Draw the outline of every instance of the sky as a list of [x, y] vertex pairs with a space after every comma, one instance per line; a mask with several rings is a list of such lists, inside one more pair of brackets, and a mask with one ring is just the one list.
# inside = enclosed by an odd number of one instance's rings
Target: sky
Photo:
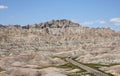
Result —
[[114, 30], [119, 31], [120, 31], [120, 0], [0, 0], [0, 24], [8, 25], [11, 24], [18, 24], [23, 25], [32, 24], [49, 21], [55, 19], [53, 20], [60, 19], [67, 19], [80, 24], [81, 25], [87, 27], [94, 27], [92, 28], [101, 27], [109, 27]]

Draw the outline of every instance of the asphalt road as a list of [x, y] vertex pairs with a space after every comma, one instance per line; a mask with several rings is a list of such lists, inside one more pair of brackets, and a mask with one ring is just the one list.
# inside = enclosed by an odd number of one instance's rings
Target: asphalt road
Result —
[[91, 73], [97, 76], [110, 76], [102, 72], [89, 67], [79, 63], [75, 61], [70, 58], [66, 58], [66, 60], [74, 65], [75, 65], [85, 70], [89, 73]]

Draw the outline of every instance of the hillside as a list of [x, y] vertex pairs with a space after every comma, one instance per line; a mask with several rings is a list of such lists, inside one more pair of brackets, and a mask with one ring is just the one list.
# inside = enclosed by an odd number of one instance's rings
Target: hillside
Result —
[[[109, 29], [111, 28], [93, 28], [81, 27], [81, 25], [77, 23], [75, 23], [69, 20], [64, 19], [62, 20], [54, 20], [42, 23], [30, 25], [22, 26], [18, 25], [14, 25], [8, 26], [0, 25], [0, 65], [1, 69], [0, 76], [69, 76], [72, 72], [70, 71], [75, 69], [71, 68], [61, 68], [62, 65], [65, 65], [69, 63], [63, 59], [69, 56], [70, 56], [76, 60], [77, 61], [86, 64], [92, 64], [107, 65], [120, 64], [120, 36], [120, 32], [114, 32], [116, 31]], [[98, 68], [108, 73], [110, 73], [116, 76], [120, 75], [120, 65], [113, 65], [115, 66], [103, 67], [105, 66]], [[50, 73], [53, 72], [52, 74]]]

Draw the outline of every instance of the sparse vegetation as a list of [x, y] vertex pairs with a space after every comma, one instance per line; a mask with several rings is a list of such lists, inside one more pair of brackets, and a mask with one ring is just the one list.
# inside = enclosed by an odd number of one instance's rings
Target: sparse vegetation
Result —
[[4, 69], [0, 67], [0, 72], [3, 71], [4, 71]]
[[100, 67], [99, 66], [103, 67], [106, 66], [107, 66], [107, 67], [111, 65], [107, 65], [97, 64], [83, 64], [85, 65], [95, 69], [104, 73], [108, 74], [110, 76], [114, 76], [112, 74], [108, 73], [105, 72], [99, 69]]

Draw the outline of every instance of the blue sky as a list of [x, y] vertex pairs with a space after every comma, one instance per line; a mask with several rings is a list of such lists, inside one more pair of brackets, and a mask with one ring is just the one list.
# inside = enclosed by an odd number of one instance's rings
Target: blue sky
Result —
[[115, 30], [120, 31], [120, 0], [0, 0], [0, 24], [19, 24], [24, 25], [38, 23], [48, 21], [54, 19], [66, 19], [71, 20], [80, 24], [84, 26], [95, 27], [109, 27]]

